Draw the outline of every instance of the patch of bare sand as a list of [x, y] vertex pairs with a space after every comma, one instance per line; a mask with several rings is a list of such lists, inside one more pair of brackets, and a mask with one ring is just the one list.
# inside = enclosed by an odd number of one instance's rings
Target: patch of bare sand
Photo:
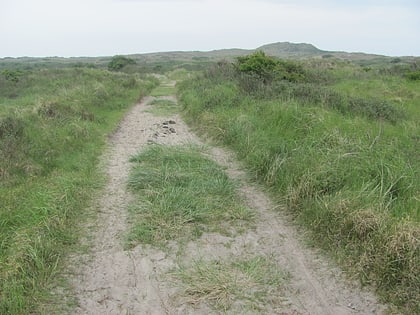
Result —
[[[176, 266], [188, 264], [197, 259], [210, 260], [231, 260], [239, 257], [272, 256], [281, 268], [290, 274], [291, 278], [284, 291], [284, 298], [264, 307], [263, 314], [382, 314], [384, 309], [371, 293], [363, 291], [355, 285], [346, 281], [339, 270], [313, 250], [303, 246], [297, 232], [285, 215], [273, 210], [274, 205], [262, 191], [248, 181], [245, 173], [235, 161], [233, 155], [219, 148], [209, 150], [209, 156], [226, 168], [226, 173], [239, 183], [240, 193], [248, 206], [256, 211], [256, 228], [232, 237], [212, 233], [204, 234], [198, 241], [191, 241], [182, 248], [172, 241], [171, 250], [164, 251], [147, 246], [140, 245], [130, 250], [124, 250], [122, 238], [129, 228], [127, 221], [127, 207], [132, 198], [126, 188], [130, 157], [149, 144], [156, 143], [169, 145], [194, 143], [201, 144], [200, 140], [190, 132], [179, 116], [167, 117], [157, 117], [147, 112], [148, 104], [155, 98], [147, 97], [129, 112], [114, 135], [110, 138], [109, 149], [103, 160], [110, 180], [98, 202], [99, 216], [91, 227], [92, 249], [88, 256], [72, 258], [74, 274], [71, 278], [78, 304], [72, 314], [219, 314], [203, 301], [192, 305], [183, 299], [175, 282], [168, 281], [167, 273]], [[232, 307], [229, 314], [239, 314], [242, 310]]]

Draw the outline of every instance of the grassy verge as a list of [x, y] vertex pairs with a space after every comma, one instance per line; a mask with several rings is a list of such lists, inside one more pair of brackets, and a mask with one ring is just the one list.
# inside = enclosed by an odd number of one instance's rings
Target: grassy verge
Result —
[[257, 256], [246, 259], [242, 259], [238, 258], [232, 261], [207, 261], [201, 260], [195, 261], [189, 266], [182, 266], [173, 271], [171, 275], [181, 286], [183, 291], [179, 294], [187, 303], [192, 304], [206, 303], [218, 311], [226, 312], [234, 309], [239, 312], [251, 313], [271, 313], [267, 306], [274, 307], [283, 301], [282, 293], [284, 285], [287, 281], [288, 275], [279, 271], [280, 269], [270, 257]]
[[147, 150], [132, 158], [134, 166], [129, 179], [129, 186], [136, 196], [136, 200], [131, 207], [131, 214], [132, 228], [128, 238], [129, 245], [133, 246], [140, 242], [159, 246], [163, 246], [170, 240], [186, 241], [197, 238], [204, 232], [215, 231], [227, 234], [232, 233], [234, 227], [238, 231], [249, 225], [252, 220], [252, 213], [240, 203], [235, 192], [235, 186], [219, 166], [202, 155], [199, 148], [191, 147], [176, 147], [150, 146]]
[[0, 76], [0, 222], [0, 314], [21, 314], [38, 313], [45, 305], [55, 304], [48, 292], [56, 283], [63, 256], [77, 240], [75, 233], [76, 222], [80, 221], [94, 193], [102, 184], [101, 172], [96, 166], [108, 134], [114, 129], [128, 107], [149, 91], [157, 84], [156, 80], [100, 70], [78, 68], [74, 69], [42, 69], [19, 72], [18, 80], [9, 81], [5, 76]]
[[[285, 73], [294, 80], [271, 80], [266, 70], [262, 79], [256, 74], [238, 73], [238, 67], [221, 63], [195, 78], [185, 81], [179, 88], [179, 96], [184, 106], [187, 120], [200, 131], [233, 148], [248, 167], [257, 180], [269, 187], [279, 202], [285, 203], [299, 221], [308, 227], [319, 246], [329, 250], [350, 270], [364, 282], [374, 284], [385, 300], [396, 304], [405, 313], [419, 313], [420, 287], [420, 240], [419, 179], [420, 161], [418, 157], [419, 145], [419, 83], [396, 76], [366, 73], [356, 66], [347, 65], [344, 72], [340, 64], [317, 64], [317, 72], [310, 68], [299, 68], [299, 77]], [[353, 88], [356, 76], [358, 89]], [[346, 77], [345, 72], [353, 73], [351, 77]], [[317, 77], [317, 73], [323, 73], [323, 77]]]

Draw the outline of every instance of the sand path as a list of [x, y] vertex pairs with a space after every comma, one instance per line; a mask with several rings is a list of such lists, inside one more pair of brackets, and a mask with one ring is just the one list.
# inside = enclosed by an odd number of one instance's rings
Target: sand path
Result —
[[[146, 97], [129, 112], [121, 122], [119, 128], [109, 139], [109, 148], [102, 160], [109, 180], [98, 201], [98, 217], [87, 226], [90, 246], [89, 254], [72, 258], [73, 273], [71, 280], [78, 303], [72, 314], [219, 314], [204, 302], [193, 305], [179, 298], [176, 286], [166, 280], [165, 274], [181, 262], [176, 247], [172, 252], [141, 245], [129, 250], [123, 248], [123, 238], [129, 227], [127, 220], [127, 207], [132, 198], [126, 187], [130, 167], [129, 158], [152, 143], [171, 145], [192, 143], [203, 144], [189, 129], [178, 115], [165, 117], [152, 115], [149, 110], [154, 97]], [[221, 259], [259, 254], [272, 256], [279, 265], [291, 275], [281, 301], [264, 306], [264, 314], [311, 314], [315, 315], [366, 314], [382, 314], [385, 308], [378, 304], [374, 295], [359, 288], [346, 280], [340, 271], [314, 250], [303, 245], [298, 231], [282, 211], [274, 210], [275, 206], [263, 191], [248, 180], [245, 172], [239, 165], [232, 154], [220, 148], [213, 147], [209, 151], [209, 157], [224, 166], [228, 175], [239, 183], [239, 192], [246, 204], [256, 212], [256, 227], [242, 234], [230, 237], [215, 234], [204, 234], [201, 238], [186, 245], [182, 260], [187, 261], [195, 259]], [[163, 123], [173, 119], [175, 132], [168, 132]], [[160, 98], [176, 101], [174, 95]], [[234, 308], [227, 313], [237, 314], [241, 312]]]

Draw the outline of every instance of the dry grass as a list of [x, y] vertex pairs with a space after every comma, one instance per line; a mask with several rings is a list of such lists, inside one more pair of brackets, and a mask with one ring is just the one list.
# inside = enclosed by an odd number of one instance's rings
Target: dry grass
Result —
[[181, 283], [182, 290], [179, 294], [186, 303], [196, 305], [204, 303], [217, 310], [225, 312], [231, 310], [240, 312], [251, 311], [266, 313], [271, 311], [267, 307], [274, 307], [283, 300], [282, 295], [282, 291], [287, 280], [288, 276], [274, 261], [271, 257], [256, 256], [256, 257], [245, 259], [239, 259], [232, 261], [221, 261], [217, 260], [211, 261], [198, 260], [189, 266], [182, 266], [175, 270], [171, 274], [176, 281]]

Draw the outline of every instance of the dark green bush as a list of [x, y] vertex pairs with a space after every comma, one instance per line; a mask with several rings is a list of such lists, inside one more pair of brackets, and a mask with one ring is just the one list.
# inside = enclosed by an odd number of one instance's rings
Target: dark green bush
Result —
[[305, 77], [305, 73], [302, 66], [295, 62], [283, 60], [268, 56], [263, 51], [258, 51], [250, 55], [237, 58], [237, 68], [240, 73], [250, 74], [258, 77], [266, 84], [276, 80], [285, 80], [291, 82], [296, 82], [303, 81]]
[[279, 63], [278, 60], [272, 57], [266, 56], [264, 52], [259, 51], [255, 53], [247, 56], [238, 57], [237, 64], [239, 72], [246, 73], [258, 76], [264, 83], [270, 82], [274, 79], [275, 75], [276, 69]]
[[416, 71], [413, 71], [405, 74], [406, 78], [412, 81], [416, 81], [420, 80], [420, 70]]
[[112, 71], [117, 71], [122, 69], [128, 65], [135, 64], [136, 64], [136, 61], [130, 58], [125, 57], [123, 56], [119, 56], [119, 55], [113, 57], [108, 65], [108, 69]]
[[1, 73], [5, 78], [8, 82], [9, 81], [16, 83], [19, 82], [19, 79], [22, 74], [20, 71], [16, 70], [10, 70], [6, 69], [1, 72]]

